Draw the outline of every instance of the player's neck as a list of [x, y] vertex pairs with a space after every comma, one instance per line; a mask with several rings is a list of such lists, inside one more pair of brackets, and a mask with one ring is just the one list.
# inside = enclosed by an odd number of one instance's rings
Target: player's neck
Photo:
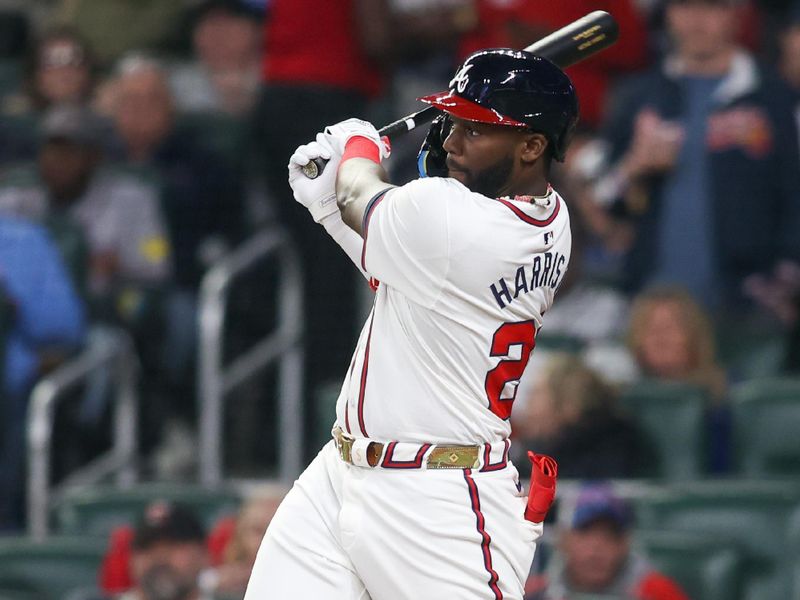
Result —
[[542, 177], [538, 177], [516, 182], [510, 182], [509, 186], [501, 191], [498, 195], [500, 197], [535, 196], [545, 196], [549, 190], [549, 184], [546, 178]]

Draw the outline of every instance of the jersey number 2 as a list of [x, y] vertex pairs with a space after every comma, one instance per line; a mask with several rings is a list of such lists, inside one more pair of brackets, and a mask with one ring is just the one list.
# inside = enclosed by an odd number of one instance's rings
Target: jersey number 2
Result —
[[516, 396], [516, 385], [510, 397], [501, 397], [508, 382], [518, 381], [522, 375], [535, 345], [536, 328], [533, 321], [504, 323], [495, 331], [490, 351], [490, 357], [508, 357], [512, 347], [519, 346], [520, 350], [519, 358], [508, 358], [500, 361], [497, 366], [488, 372], [485, 381], [485, 389], [489, 402], [489, 409], [504, 421], [510, 417], [514, 400]]

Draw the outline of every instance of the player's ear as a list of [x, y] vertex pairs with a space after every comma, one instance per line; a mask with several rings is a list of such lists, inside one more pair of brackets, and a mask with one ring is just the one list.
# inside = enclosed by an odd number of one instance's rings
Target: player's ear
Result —
[[533, 163], [545, 154], [547, 147], [549, 143], [546, 137], [540, 133], [530, 133], [525, 136], [521, 154], [521, 159], [523, 163]]

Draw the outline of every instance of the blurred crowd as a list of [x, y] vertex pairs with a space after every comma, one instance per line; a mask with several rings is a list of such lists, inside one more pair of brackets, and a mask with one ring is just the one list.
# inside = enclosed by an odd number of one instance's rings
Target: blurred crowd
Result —
[[[556, 456], [567, 478], [653, 477], [663, 472], [655, 448], [621, 399], [627, 388], [650, 380], [694, 386], [706, 397], [707, 473], [722, 475], [730, 471], [731, 419], [727, 400], [730, 384], [757, 376], [800, 371], [800, 2], [793, 0], [352, 0], [0, 0], [0, 404], [2, 408], [0, 530], [21, 528], [27, 399], [37, 380], [121, 326], [132, 336], [141, 364], [141, 440], [151, 478], [176, 478], [188, 472], [165, 457], [182, 449], [187, 461], [194, 460], [198, 289], [206, 271], [250, 236], [275, 225], [288, 231], [302, 263], [304, 290], [306, 425], [332, 416], [315, 412], [318, 389], [341, 379], [348, 366], [367, 292], [347, 258], [292, 199], [285, 166], [292, 151], [327, 125], [355, 115], [382, 125], [421, 107], [415, 98], [446, 87], [454, 69], [469, 52], [486, 47], [524, 47], [593, 9], [609, 10], [618, 20], [621, 34], [616, 46], [567, 70], [578, 89], [582, 117], [565, 164], [555, 170], [553, 183], [569, 203], [574, 233], [573, 261], [517, 391], [514, 450], [531, 448]], [[275, 449], [263, 447], [275, 428], [275, 378], [266, 377], [243, 395], [229, 467], [252, 469], [275, 460]], [[83, 391], [55, 421], [64, 438], [56, 458], [56, 477], [107, 446], [108, 398]], [[269, 267], [231, 308], [240, 324], [226, 339], [226, 352], [245, 347], [273, 325], [279, 277]], [[395, 142], [388, 166], [396, 183], [414, 179], [422, 130]], [[624, 546], [627, 518], [613, 512], [595, 533]], [[136, 535], [131, 542], [134, 571], [147, 572], [147, 552], [158, 544]], [[197, 541], [200, 533], [186, 520], [173, 525], [180, 540]], [[768, 361], [760, 360], [765, 348], [777, 348]]]

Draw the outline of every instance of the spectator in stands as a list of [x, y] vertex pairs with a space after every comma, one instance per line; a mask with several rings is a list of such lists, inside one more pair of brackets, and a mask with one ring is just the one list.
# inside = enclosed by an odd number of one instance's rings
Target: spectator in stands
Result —
[[525, 464], [525, 452], [529, 449], [552, 456], [559, 464], [559, 474], [564, 477], [579, 478], [621, 478], [643, 476], [653, 469], [653, 454], [645, 438], [633, 422], [619, 412], [615, 405], [615, 395], [608, 385], [593, 371], [585, 366], [578, 358], [567, 355], [556, 355], [551, 358], [534, 384], [526, 403], [514, 421], [515, 441], [512, 447], [514, 452], [513, 458], [517, 464]]
[[635, 79], [620, 90], [604, 128], [605, 159], [595, 193], [598, 202], [615, 202], [615, 214], [634, 223], [636, 230], [624, 272], [628, 289], [636, 290], [649, 283], [680, 283], [707, 307], [714, 307], [719, 315], [743, 305], [742, 280], [751, 273], [769, 270], [779, 259], [800, 258], [800, 177], [797, 128], [792, 94], [782, 81], [736, 44], [738, 0], [668, 0], [665, 19], [675, 48], [661, 66]]
[[[207, 538], [210, 567], [200, 576], [205, 591], [212, 591], [215, 597], [242, 598], [254, 560], [267, 526], [271, 520], [286, 490], [266, 486], [249, 495], [237, 515], [223, 517], [215, 523]], [[112, 530], [109, 545], [100, 570], [99, 579], [103, 592], [110, 595], [130, 590], [133, 586], [131, 567], [131, 553], [135, 532], [131, 526], [125, 525]]]
[[8, 115], [40, 114], [49, 107], [61, 103], [85, 103], [91, 98], [95, 81], [95, 64], [91, 48], [83, 37], [74, 30], [68, 27], [61, 26], [50, 30], [37, 39], [27, 61], [25, 77], [21, 93], [10, 96], [4, 100], [3, 112]]
[[50, 368], [82, 343], [86, 330], [84, 307], [73, 286], [55, 247], [44, 229], [37, 225], [0, 215], [0, 294], [6, 325], [0, 333], [4, 357], [0, 370], [1, 424], [0, 443], [2, 450], [0, 457], [0, 530], [18, 528], [22, 525], [19, 504], [22, 490], [27, 406], [28, 395], [36, 379], [46, 368]]
[[[208, 143], [203, 128], [180, 127], [177, 121], [165, 71], [157, 61], [140, 55], [126, 57], [119, 65], [114, 80], [113, 116], [121, 146], [119, 158], [130, 168], [155, 179], [161, 187], [161, 204], [172, 246], [174, 288], [165, 302], [168, 336], [158, 365], [153, 365], [171, 400], [181, 400], [170, 404], [177, 412], [173, 416], [183, 421], [194, 422], [193, 381], [192, 367], [196, 351], [196, 291], [206, 270], [241, 239], [243, 231], [241, 182], [226, 160]], [[184, 431], [174, 437], [176, 441], [187, 439]]]
[[205, 544], [205, 532], [196, 515], [187, 507], [162, 501], [158, 501], [149, 505], [136, 528], [132, 542], [131, 564], [134, 588], [120, 596], [118, 600], [198, 600], [203, 597], [200, 577], [209, 562], [208, 550]]
[[[57, 105], [47, 112], [42, 123], [41, 143], [37, 169], [13, 171], [3, 177], [0, 188], [0, 211], [43, 221], [56, 216], [77, 223], [87, 240], [90, 252], [89, 283], [90, 296], [99, 304], [115, 302], [119, 293], [131, 293], [131, 286], [149, 288], [164, 285], [170, 276], [169, 245], [165, 226], [158, 204], [157, 189], [132, 175], [109, 169], [103, 162], [103, 145], [106, 133], [104, 123], [88, 109], [77, 105]], [[108, 312], [104, 306], [99, 308], [101, 314]]]
[[175, 280], [183, 289], [194, 290], [208, 266], [238, 240], [241, 234], [242, 223], [240, 186], [234, 173], [227, 164], [203, 139], [203, 131], [182, 130], [176, 122], [173, 99], [168, 86], [165, 72], [156, 61], [140, 56], [131, 56], [120, 63], [115, 83], [116, 89], [113, 116], [122, 146], [122, 159], [130, 166], [152, 174], [159, 180], [163, 188], [162, 204], [174, 250]]
[[779, 67], [784, 80], [794, 89], [796, 93], [800, 93], [800, 2], [796, 1], [792, 4], [782, 30], [779, 36], [780, 51], [779, 62]]
[[684, 289], [673, 287], [656, 287], [638, 296], [634, 301], [631, 312], [628, 339], [629, 349], [643, 377], [657, 380], [687, 383], [702, 388], [710, 400], [707, 417], [711, 451], [710, 468], [712, 472], [723, 472], [728, 468], [731, 419], [726, 399], [728, 385], [726, 372], [717, 361], [714, 336], [709, 317], [698, 303]]
[[717, 361], [714, 336], [708, 315], [689, 293], [679, 287], [656, 287], [637, 296], [632, 306], [628, 339], [629, 348], [644, 377], [690, 383], [703, 388], [715, 403], [722, 403], [727, 391], [727, 378], [724, 370]]
[[171, 71], [170, 83], [178, 112], [221, 112], [237, 117], [245, 115], [252, 108], [258, 88], [261, 56], [261, 13], [239, 0], [205, 0], [196, 10], [192, 35], [194, 61], [178, 66]]
[[689, 600], [676, 582], [655, 570], [646, 559], [631, 549], [631, 529], [634, 522], [633, 508], [629, 503], [616, 495], [608, 484], [584, 484], [578, 492], [573, 506], [561, 511], [558, 552], [552, 560], [545, 576], [530, 578], [526, 585], [525, 600], [568, 600], [584, 594], [635, 600]]
[[289, 231], [300, 253], [304, 272], [306, 349], [304, 370], [309, 407], [316, 387], [323, 382], [340, 379], [350, 360], [357, 336], [357, 308], [356, 283], [360, 278], [349, 259], [341, 252], [331, 252], [327, 235], [292, 198], [286, 183], [286, 163], [297, 146], [313, 138], [324, 126], [352, 116], [366, 118], [368, 101], [381, 91], [383, 82], [379, 62], [391, 49], [391, 37], [385, 17], [385, 0], [271, 0], [265, 27], [266, 46], [263, 65], [263, 86], [254, 112], [253, 133], [258, 141], [262, 171], [279, 220]]

